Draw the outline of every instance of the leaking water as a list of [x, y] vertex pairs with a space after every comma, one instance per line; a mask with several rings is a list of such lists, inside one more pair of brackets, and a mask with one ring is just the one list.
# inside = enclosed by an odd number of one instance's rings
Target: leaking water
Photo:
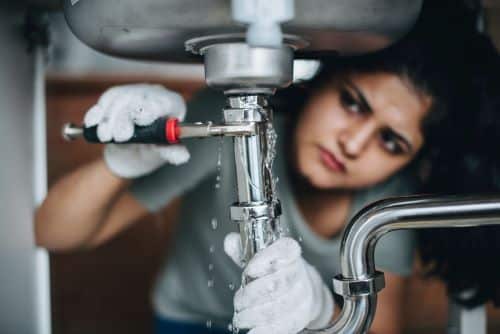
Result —
[[[221, 188], [222, 172], [222, 161], [223, 141], [223, 137], [220, 137], [218, 144], [216, 158], [216, 165], [215, 182], [214, 186], [215, 192]], [[218, 219], [214, 216], [210, 221], [210, 226], [213, 231], [217, 230], [218, 226]], [[213, 289], [215, 286], [215, 277], [210, 277], [207, 282], [208, 289]], [[208, 263], [208, 272], [212, 275], [215, 268], [213, 263]], [[206, 326], [208, 329], [212, 329], [213, 324], [212, 320], [206, 320]], [[215, 251], [215, 247], [213, 244], [209, 246], [209, 253], [214, 255]]]
[[211, 226], [213, 230], [216, 230], [218, 226], [218, 220], [216, 218], [212, 218], [211, 221]]
[[219, 139], [217, 151], [216, 171], [215, 184], [214, 188], [219, 190], [221, 186], [221, 182], [222, 160], [223, 141], [223, 137], [220, 137]]
[[272, 201], [275, 202], [278, 200], [277, 197], [276, 189], [278, 178], [273, 178], [272, 168], [276, 155], [276, 144], [278, 136], [273, 126], [272, 122], [267, 122], [266, 136], [267, 144], [266, 151], [266, 155], [264, 159], [264, 164], [267, 171], [267, 174], [270, 179], [270, 189], [269, 189], [271, 196]]

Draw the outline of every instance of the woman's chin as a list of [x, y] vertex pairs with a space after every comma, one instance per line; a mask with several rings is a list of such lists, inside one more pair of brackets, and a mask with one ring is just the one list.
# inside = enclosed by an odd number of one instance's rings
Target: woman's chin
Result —
[[339, 183], [334, 180], [329, 176], [322, 175], [317, 173], [312, 173], [305, 177], [306, 178], [311, 186], [317, 189], [324, 190], [334, 189], [339, 187], [340, 185]]
[[301, 179], [305, 181], [309, 186], [315, 189], [322, 190], [326, 190], [335, 189], [342, 186], [342, 180], [340, 180], [338, 175], [334, 175], [326, 170], [321, 164], [315, 165], [310, 164], [308, 165], [300, 165], [297, 171]]

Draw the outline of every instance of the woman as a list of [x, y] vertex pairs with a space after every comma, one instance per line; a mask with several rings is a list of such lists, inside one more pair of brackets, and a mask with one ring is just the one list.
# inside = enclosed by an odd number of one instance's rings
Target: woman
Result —
[[[326, 325], [334, 313], [333, 300], [328, 281], [339, 272], [338, 256], [341, 231], [351, 216], [369, 202], [388, 196], [398, 196], [415, 192], [432, 170], [435, 149], [447, 143], [440, 134], [439, 124], [446, 124], [461, 112], [461, 74], [457, 69], [465, 67], [459, 56], [462, 44], [441, 38], [432, 46], [433, 37], [416, 32], [393, 47], [374, 55], [346, 60], [326, 61], [322, 71], [304, 89], [292, 88], [275, 98], [276, 108], [289, 111], [276, 116], [275, 124], [279, 137], [276, 173], [280, 180], [278, 188], [283, 207], [282, 222], [299, 243], [290, 238], [283, 238], [257, 255], [243, 271], [254, 279], [236, 291], [242, 276], [236, 227], [226, 219], [228, 206], [234, 199], [232, 158], [224, 144], [220, 167], [214, 154], [219, 150], [215, 141], [163, 148], [141, 145], [106, 146], [104, 157], [68, 175], [55, 185], [36, 215], [36, 241], [51, 250], [64, 250], [97, 246], [108, 240], [150, 211], [158, 210], [174, 197], [183, 193], [183, 209], [170, 258], [158, 279], [153, 299], [159, 333], [183, 333], [224, 332], [234, 314], [234, 325], [239, 328], [250, 328], [252, 333], [295, 333], [304, 328], [318, 328]], [[86, 126], [98, 125], [100, 139], [125, 140], [132, 135], [133, 124], [146, 124], [163, 115], [184, 117], [183, 104], [176, 95], [157, 86], [138, 85], [114, 88], [103, 95], [96, 106], [86, 114]], [[383, 238], [377, 247], [376, 264], [386, 275], [386, 288], [381, 292], [372, 331], [376, 333], [399, 333], [402, 328], [401, 306], [405, 297], [406, 277], [411, 273], [414, 255], [414, 238], [410, 232], [394, 232]], [[207, 110], [219, 111], [225, 102], [216, 94], [204, 92], [189, 104], [187, 117], [194, 121], [217, 118], [206, 114]], [[184, 165], [175, 167], [164, 163], [185, 163], [191, 153], [192, 159]], [[453, 133], [461, 131], [462, 123], [452, 128]]]

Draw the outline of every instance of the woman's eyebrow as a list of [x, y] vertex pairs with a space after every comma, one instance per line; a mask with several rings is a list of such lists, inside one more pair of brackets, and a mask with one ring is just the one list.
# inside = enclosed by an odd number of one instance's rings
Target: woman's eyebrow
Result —
[[355, 85], [351, 82], [347, 80], [346, 79], [345, 83], [349, 88], [353, 90], [357, 97], [362, 108], [367, 112], [368, 112], [372, 113], [373, 111], [371, 107], [361, 90]]
[[408, 154], [409, 153], [413, 152], [413, 147], [410, 141], [402, 135], [391, 128], [388, 128], [389, 131], [393, 133], [391, 134], [398, 139], [407, 149]]
[[[373, 113], [373, 110], [362, 92], [356, 85], [351, 82], [347, 80], [345, 80], [345, 84], [351, 89], [353, 90], [357, 97], [361, 106], [365, 111]], [[411, 144], [410, 140], [409, 140], [403, 135], [397, 132], [393, 129], [392, 128], [388, 128], [393, 135], [401, 142], [406, 146], [408, 152], [410, 153], [413, 151], [413, 147]]]

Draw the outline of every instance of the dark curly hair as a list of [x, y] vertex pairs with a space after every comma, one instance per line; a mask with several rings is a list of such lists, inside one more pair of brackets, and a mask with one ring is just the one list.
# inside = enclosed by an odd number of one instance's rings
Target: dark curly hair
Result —
[[[423, 191], [430, 193], [445, 194], [463, 194], [480, 193], [498, 194], [500, 190], [500, 156], [495, 149], [495, 144], [500, 142], [500, 62], [499, 55], [489, 39], [482, 35], [474, 34], [463, 40], [467, 48], [464, 58], [463, 80], [466, 84], [461, 88], [466, 97], [457, 99], [462, 104], [454, 117], [446, 122], [445, 131], [438, 135], [441, 145], [432, 154], [432, 169]], [[429, 270], [428, 275], [439, 277], [446, 282], [449, 295], [462, 305], [472, 307], [492, 301], [496, 306], [500, 306], [500, 267], [495, 265], [500, 255], [500, 227], [481, 227], [479, 228], [445, 229], [424, 230], [419, 233], [420, 255]]]
[[[500, 61], [496, 50], [488, 37], [476, 31], [478, 5], [476, 1], [452, 0], [425, 0], [421, 16], [414, 29], [404, 38], [389, 48], [373, 54], [346, 58], [331, 57], [322, 59], [322, 67], [319, 73], [311, 80], [278, 93], [273, 102], [276, 109], [285, 109], [292, 117], [290, 129], [293, 130], [296, 118], [314, 91], [329, 85], [336, 76], [354, 73], [389, 73], [398, 75], [420, 92], [432, 98], [431, 109], [422, 125], [425, 141], [423, 148], [412, 164], [419, 165], [429, 165], [421, 191], [425, 193], [444, 194], [496, 193], [500, 191], [500, 154], [495, 154], [494, 143], [500, 143]], [[479, 228], [422, 230], [418, 232], [420, 254], [427, 270], [425, 275], [438, 277], [446, 282], [449, 295], [463, 305], [474, 306], [490, 301], [500, 302], [500, 266], [493, 265], [500, 255], [500, 228], [494, 227]]]

